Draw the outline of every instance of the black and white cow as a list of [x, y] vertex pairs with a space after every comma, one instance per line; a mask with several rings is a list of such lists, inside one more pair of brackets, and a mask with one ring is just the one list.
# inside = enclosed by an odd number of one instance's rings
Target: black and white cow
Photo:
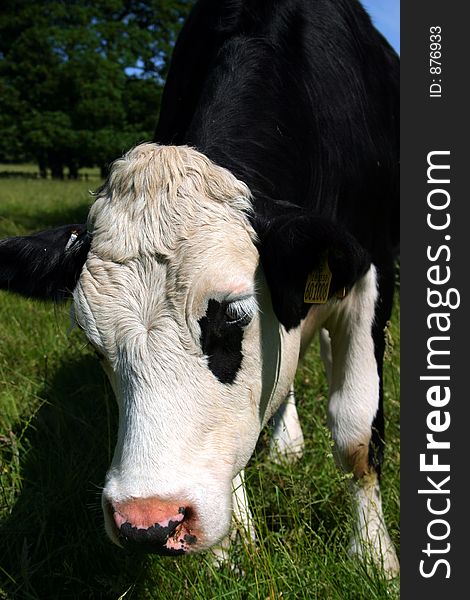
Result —
[[352, 551], [379, 563], [390, 576], [398, 572], [398, 561], [383, 520], [378, 481], [383, 452], [382, 377], [384, 330], [391, 313], [398, 232], [398, 59], [356, 0], [199, 0], [176, 43], [154, 142], [138, 146], [114, 163], [108, 181], [98, 193], [86, 225], [73, 225], [0, 242], [0, 286], [34, 297], [59, 298], [73, 294], [74, 320], [98, 351], [115, 392], [120, 414], [117, 445], [102, 496], [107, 533], [115, 543], [161, 553], [187, 553], [225, 544], [233, 511], [249, 534], [253, 534], [243, 488], [243, 472], [263, 426], [275, 415], [272, 456], [291, 458], [301, 455], [303, 442], [292, 387], [297, 365], [315, 331], [319, 331], [330, 388], [329, 419], [339, 465], [352, 473], [357, 524], [352, 539]]

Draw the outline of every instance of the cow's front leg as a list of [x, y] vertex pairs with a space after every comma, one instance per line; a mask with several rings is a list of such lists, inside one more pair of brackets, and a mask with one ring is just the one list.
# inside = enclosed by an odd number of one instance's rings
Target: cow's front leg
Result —
[[355, 516], [355, 529], [351, 538], [350, 551], [353, 555], [357, 555], [366, 562], [372, 560], [378, 567], [382, 569], [387, 577], [392, 578], [399, 574], [400, 567], [394, 546], [391, 540], [384, 521], [378, 477], [376, 472], [372, 470], [351, 483]]
[[233, 521], [234, 527], [241, 536], [243, 541], [251, 544], [256, 542], [256, 534], [252, 514], [250, 510], [246, 491], [244, 475], [244, 470], [242, 470], [234, 479], [232, 483]]
[[249, 506], [246, 492], [244, 476], [244, 469], [232, 480], [232, 499], [233, 513], [231, 530], [223, 540], [211, 549], [213, 555], [217, 564], [221, 565], [226, 564], [233, 567], [230, 557], [230, 549], [238, 534], [244, 544], [253, 545], [256, 543], [256, 534], [252, 515]]
[[285, 462], [294, 462], [302, 456], [304, 449], [304, 439], [297, 411], [293, 384], [284, 402], [273, 416], [273, 431], [271, 440], [269, 453], [271, 460], [279, 464]]
[[386, 576], [393, 577], [399, 573], [399, 565], [395, 550], [384, 522], [380, 495], [378, 470], [380, 466], [381, 452], [372, 456], [372, 430], [379, 407], [381, 359], [378, 367], [374, 345], [373, 332], [375, 305], [377, 297], [375, 271], [373, 267], [354, 287], [346, 298], [338, 303], [325, 324], [331, 339], [331, 367], [330, 396], [328, 412], [329, 424], [335, 444], [336, 459], [343, 469], [353, 474], [351, 485], [356, 521], [351, 543], [351, 551], [367, 562], [371, 560], [385, 571]]

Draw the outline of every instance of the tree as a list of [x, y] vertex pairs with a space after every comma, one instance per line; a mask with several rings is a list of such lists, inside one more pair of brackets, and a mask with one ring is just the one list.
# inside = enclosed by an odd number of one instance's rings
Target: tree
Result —
[[65, 165], [73, 177], [81, 166], [99, 165], [104, 171], [107, 164], [135, 143], [151, 139], [156, 121], [163, 83], [167, 72], [172, 48], [181, 25], [193, 2], [189, 0], [40, 0], [3, 0], [0, 17], [0, 160], [34, 159], [43, 174], [48, 166], [54, 177], [62, 177]]

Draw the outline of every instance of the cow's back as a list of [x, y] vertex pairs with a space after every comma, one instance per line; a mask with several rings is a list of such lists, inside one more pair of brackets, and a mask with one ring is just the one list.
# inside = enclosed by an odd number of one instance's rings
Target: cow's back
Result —
[[359, 3], [349, 0], [224, 1], [204, 0], [197, 4], [177, 43], [164, 93], [156, 138], [159, 143], [192, 144], [217, 163], [229, 169], [249, 186], [253, 194], [257, 214], [270, 216], [293, 205], [343, 223], [371, 253], [373, 259], [379, 262], [383, 253], [396, 246], [398, 237], [398, 57], [376, 30]]

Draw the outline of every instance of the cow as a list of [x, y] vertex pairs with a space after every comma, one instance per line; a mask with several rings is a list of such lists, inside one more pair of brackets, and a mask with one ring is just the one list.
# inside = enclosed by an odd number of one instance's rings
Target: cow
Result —
[[384, 446], [383, 388], [382, 375], [386, 325], [391, 315], [394, 286], [394, 265], [398, 250], [398, 58], [357, 0], [200, 0], [194, 7], [176, 43], [164, 91], [154, 141], [133, 148], [113, 164], [108, 179], [98, 191], [85, 224], [74, 224], [0, 242], [0, 287], [32, 297], [59, 299], [73, 296], [73, 320], [95, 348], [112, 385], [119, 408], [119, 428], [114, 456], [106, 477], [102, 501], [106, 530], [112, 541], [127, 548], [165, 554], [187, 554], [213, 548], [222, 557], [227, 550], [232, 514], [248, 536], [255, 536], [243, 486], [243, 471], [253, 452], [262, 428], [273, 418], [272, 459], [293, 461], [302, 454], [303, 436], [296, 409], [293, 383], [297, 365], [317, 331], [329, 386], [328, 420], [338, 465], [351, 475], [356, 524], [351, 539], [351, 552], [382, 567], [388, 576], [397, 575], [400, 566], [383, 518], [379, 485]]

